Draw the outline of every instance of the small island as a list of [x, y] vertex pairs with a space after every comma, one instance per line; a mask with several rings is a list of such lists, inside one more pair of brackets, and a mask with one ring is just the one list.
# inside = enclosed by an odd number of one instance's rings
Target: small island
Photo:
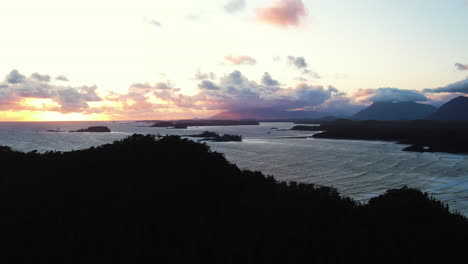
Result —
[[111, 132], [111, 131], [108, 127], [104, 126], [94, 126], [90, 127], [77, 130], [71, 131], [68, 132], [92, 132], [96, 133]]
[[226, 134], [222, 135], [222, 136], [215, 132], [206, 131], [200, 134], [190, 135], [189, 136], [189, 137], [202, 138], [204, 138], [200, 140], [208, 141], [219, 142], [238, 142], [242, 141], [242, 136], [238, 135], [234, 135]]
[[185, 124], [175, 124], [174, 127], [174, 129], [186, 129], [189, 127]]
[[303, 125], [298, 125], [291, 128], [291, 130], [302, 131], [323, 131], [323, 127], [319, 126]]
[[150, 126], [151, 127], [173, 127], [174, 125], [174, 123], [173, 122], [165, 121], [159, 121], [161, 122], [157, 122]]

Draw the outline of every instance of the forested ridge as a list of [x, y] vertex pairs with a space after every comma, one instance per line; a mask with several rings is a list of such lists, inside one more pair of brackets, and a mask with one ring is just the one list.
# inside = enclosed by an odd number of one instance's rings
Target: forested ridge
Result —
[[227, 161], [222, 154], [211, 151], [207, 145], [175, 136], [134, 135], [119, 141], [98, 147], [68, 152], [26, 153], [14, 151], [7, 147], [0, 147], [0, 160], [2, 167], [0, 190], [0, 238], [4, 244], [0, 250], [0, 258], [4, 260], [35, 263], [57, 260], [63, 263], [143, 263], [158, 262], [210, 263], [423, 263], [438, 261], [449, 263], [465, 256], [468, 243], [468, 224], [466, 218], [457, 213], [451, 213], [446, 205], [417, 190], [406, 188], [391, 190], [363, 205], [340, 195], [335, 189], [311, 184], [278, 182], [273, 177], [257, 172], [242, 170]]

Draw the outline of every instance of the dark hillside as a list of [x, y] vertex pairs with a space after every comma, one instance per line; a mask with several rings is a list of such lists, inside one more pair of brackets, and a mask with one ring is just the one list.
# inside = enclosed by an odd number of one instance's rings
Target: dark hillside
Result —
[[437, 111], [427, 118], [433, 120], [446, 121], [468, 121], [468, 97], [462, 96], [453, 99], [448, 102], [440, 107]]
[[435, 112], [437, 108], [431, 105], [425, 104], [421, 104], [414, 102], [376, 102], [371, 105], [365, 109], [352, 116], [351, 119], [358, 120], [377, 120], [384, 121], [407, 120], [414, 120], [423, 119]]
[[95, 148], [70, 152], [26, 153], [16, 152], [6, 147], [0, 147], [0, 160], [2, 164], [0, 201], [2, 214], [0, 221], [0, 238], [4, 243], [0, 250], [0, 257], [4, 262], [49, 263], [55, 260], [64, 263], [156, 263], [160, 262], [187, 263], [424, 263], [430, 261], [449, 262], [464, 256], [468, 238], [468, 225], [464, 217], [450, 213], [443, 204], [418, 191], [405, 188], [391, 191], [370, 201], [368, 205], [359, 205], [351, 199], [340, 197], [335, 189], [311, 184], [283, 183], [257, 172], [243, 171], [226, 161], [223, 155], [209, 150], [206, 145], [172, 136], [157, 139], [153, 136], [133, 135], [123, 140]]

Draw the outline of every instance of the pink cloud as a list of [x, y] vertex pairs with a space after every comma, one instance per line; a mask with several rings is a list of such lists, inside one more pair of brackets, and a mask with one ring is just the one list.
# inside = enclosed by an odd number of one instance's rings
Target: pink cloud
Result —
[[226, 56], [225, 59], [235, 65], [254, 65], [256, 64], [256, 60], [252, 57], [248, 56]]
[[299, 26], [303, 17], [307, 16], [307, 11], [302, 1], [300, 0], [280, 0], [272, 4], [271, 6], [263, 8], [257, 10], [257, 19], [260, 21], [282, 27]]
[[433, 104], [437, 106], [440, 106], [453, 99], [460, 96], [465, 96], [465, 94], [459, 93], [435, 93], [433, 94], [428, 94], [427, 97], [431, 100], [431, 104]]

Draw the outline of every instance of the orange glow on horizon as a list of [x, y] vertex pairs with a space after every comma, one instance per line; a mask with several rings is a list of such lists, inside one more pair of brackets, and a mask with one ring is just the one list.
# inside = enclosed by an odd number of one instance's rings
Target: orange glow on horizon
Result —
[[32, 107], [39, 110], [42, 109], [50, 109], [56, 107], [60, 107], [60, 105], [51, 99], [49, 98], [25, 98], [19, 103], [22, 105], [28, 107]]
[[106, 121], [110, 119], [107, 115], [99, 114], [93, 114], [71, 113], [63, 113], [51, 111], [35, 111], [24, 110], [20, 111], [0, 111], [0, 121], [6, 122], [9, 121], [37, 121], [35, 122], [44, 121]]

